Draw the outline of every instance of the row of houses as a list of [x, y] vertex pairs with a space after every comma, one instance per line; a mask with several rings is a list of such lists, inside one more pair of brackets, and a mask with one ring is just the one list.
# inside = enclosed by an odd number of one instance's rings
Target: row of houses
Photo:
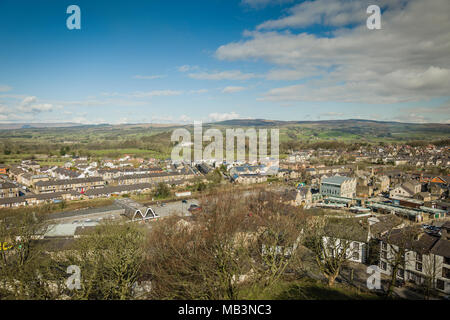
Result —
[[[444, 293], [450, 293], [450, 221], [440, 227], [440, 234], [436, 233], [430, 234], [421, 229], [406, 226], [402, 220], [392, 214], [387, 216], [370, 217], [366, 220], [347, 218], [338, 219], [326, 227], [324, 239], [325, 248], [341, 248], [345, 247], [348, 260], [354, 262], [368, 265], [377, 262], [381, 273], [390, 276], [397, 269], [396, 279], [402, 282], [409, 282], [418, 285], [428, 285], [432, 288]], [[347, 246], [341, 245], [345, 241]]]
[[412, 282], [418, 285], [426, 285], [445, 293], [450, 293], [450, 222], [446, 222], [441, 228], [441, 237], [422, 232], [416, 233], [407, 228], [398, 229], [384, 236], [380, 242], [380, 256], [379, 265], [381, 272], [387, 275], [392, 275], [395, 271], [397, 280], [405, 282]]
[[27, 195], [0, 199], [0, 208], [12, 208], [31, 205], [40, 205], [46, 203], [59, 201], [66, 200], [76, 200], [81, 198], [82, 194], [72, 191], [65, 191], [61, 192], [57, 192], [38, 194], [29, 194]]
[[174, 171], [176, 172], [159, 172], [139, 174], [129, 175], [125, 175], [114, 178], [110, 180], [110, 184], [115, 185], [127, 185], [143, 183], [149, 183], [170, 182], [184, 180], [188, 180], [195, 177], [193, 173], [189, 174], [184, 174]]
[[34, 188], [37, 193], [62, 192], [60, 191], [75, 191], [83, 193], [87, 190], [94, 188], [101, 188], [105, 186], [106, 182], [100, 177], [90, 177], [88, 178], [65, 179], [61, 180], [52, 180], [42, 181], [36, 182]]
[[3, 181], [1, 182], [0, 183], [0, 198], [16, 197], [19, 196], [19, 190], [18, 186], [17, 186], [12, 183]]

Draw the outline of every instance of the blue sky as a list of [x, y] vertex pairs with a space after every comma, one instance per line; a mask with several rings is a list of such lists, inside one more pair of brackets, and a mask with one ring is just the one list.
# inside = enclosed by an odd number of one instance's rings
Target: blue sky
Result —
[[[383, 0], [369, 2], [379, 4], [382, 9], [382, 30], [370, 30], [365, 27], [367, 17], [365, 1], [321, 0], [312, 1], [270, 0], [114, 1], [66, 1], [60, 0], [44, 1], [0, 0], [0, 122], [161, 123], [179, 123], [197, 120], [214, 121], [236, 118], [257, 118], [287, 120], [312, 120], [356, 118], [413, 122], [449, 122], [450, 63], [448, 57], [450, 49], [449, 1], [433, 0], [427, 3], [425, 15], [423, 0], [405, 1]], [[68, 30], [66, 26], [66, 8], [74, 3], [81, 8], [81, 30]]]

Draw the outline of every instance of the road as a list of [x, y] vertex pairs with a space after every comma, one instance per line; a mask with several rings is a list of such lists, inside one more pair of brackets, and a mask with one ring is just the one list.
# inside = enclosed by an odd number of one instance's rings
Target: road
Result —
[[190, 216], [191, 214], [188, 210], [191, 204], [199, 205], [199, 201], [196, 199], [188, 199], [186, 204], [185, 202], [185, 204], [180, 200], [172, 202], [167, 203], [165, 206], [160, 206], [154, 205], [150, 207], [155, 211], [155, 213], [161, 217], [165, 217], [173, 215], [186, 216]]
[[[99, 222], [104, 219], [119, 219], [124, 218], [120, 215], [123, 209], [116, 205], [111, 205], [111, 206], [89, 209], [83, 209], [75, 211], [53, 214], [51, 215], [50, 219], [58, 224], [64, 224], [88, 222], [94, 221]], [[184, 204], [181, 200], [167, 203], [163, 206], [154, 205], [150, 207], [155, 211], [155, 213], [161, 217], [167, 217], [172, 215], [189, 216], [192, 214], [187, 210], [191, 204], [199, 204], [198, 199], [190, 199]]]

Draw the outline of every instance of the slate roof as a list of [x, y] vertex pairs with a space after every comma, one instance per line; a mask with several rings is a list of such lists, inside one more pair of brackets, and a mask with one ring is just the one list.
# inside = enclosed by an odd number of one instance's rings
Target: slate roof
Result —
[[433, 254], [445, 257], [450, 258], [450, 241], [448, 240], [443, 239], [439, 239], [435, 244], [431, 250], [431, 251]]
[[345, 181], [350, 180], [348, 177], [342, 176], [331, 176], [333, 177], [324, 178], [322, 181], [322, 183], [332, 184], [337, 185], [342, 185]]

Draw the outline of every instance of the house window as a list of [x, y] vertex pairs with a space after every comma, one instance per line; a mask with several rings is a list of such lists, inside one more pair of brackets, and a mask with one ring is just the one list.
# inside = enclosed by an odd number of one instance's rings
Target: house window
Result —
[[450, 257], [444, 257], [444, 262], [445, 264], [449, 264], [450, 266]]
[[398, 269], [397, 274], [398, 277], [403, 278], [404, 278], [404, 270], [402, 269]]
[[422, 270], [422, 263], [418, 262], [416, 262], [416, 270], [421, 272]]
[[382, 243], [382, 248], [383, 250], [387, 250], [387, 243], [382, 242], [384, 243]]
[[445, 282], [443, 280], [437, 279], [436, 284], [436, 288], [440, 290], [445, 290]]
[[449, 279], [450, 279], [450, 269], [448, 268], [443, 267], [442, 270], [442, 277]]
[[381, 260], [380, 265], [381, 269], [386, 271], [387, 269], [387, 263], [382, 261]]
[[416, 255], [416, 261], [421, 262], [422, 262], [422, 255], [418, 253]]
[[355, 243], [357, 242], [353, 243], [353, 246], [354, 250], [359, 250], [359, 243]]
[[359, 260], [359, 252], [353, 252], [352, 258], [355, 260]]

